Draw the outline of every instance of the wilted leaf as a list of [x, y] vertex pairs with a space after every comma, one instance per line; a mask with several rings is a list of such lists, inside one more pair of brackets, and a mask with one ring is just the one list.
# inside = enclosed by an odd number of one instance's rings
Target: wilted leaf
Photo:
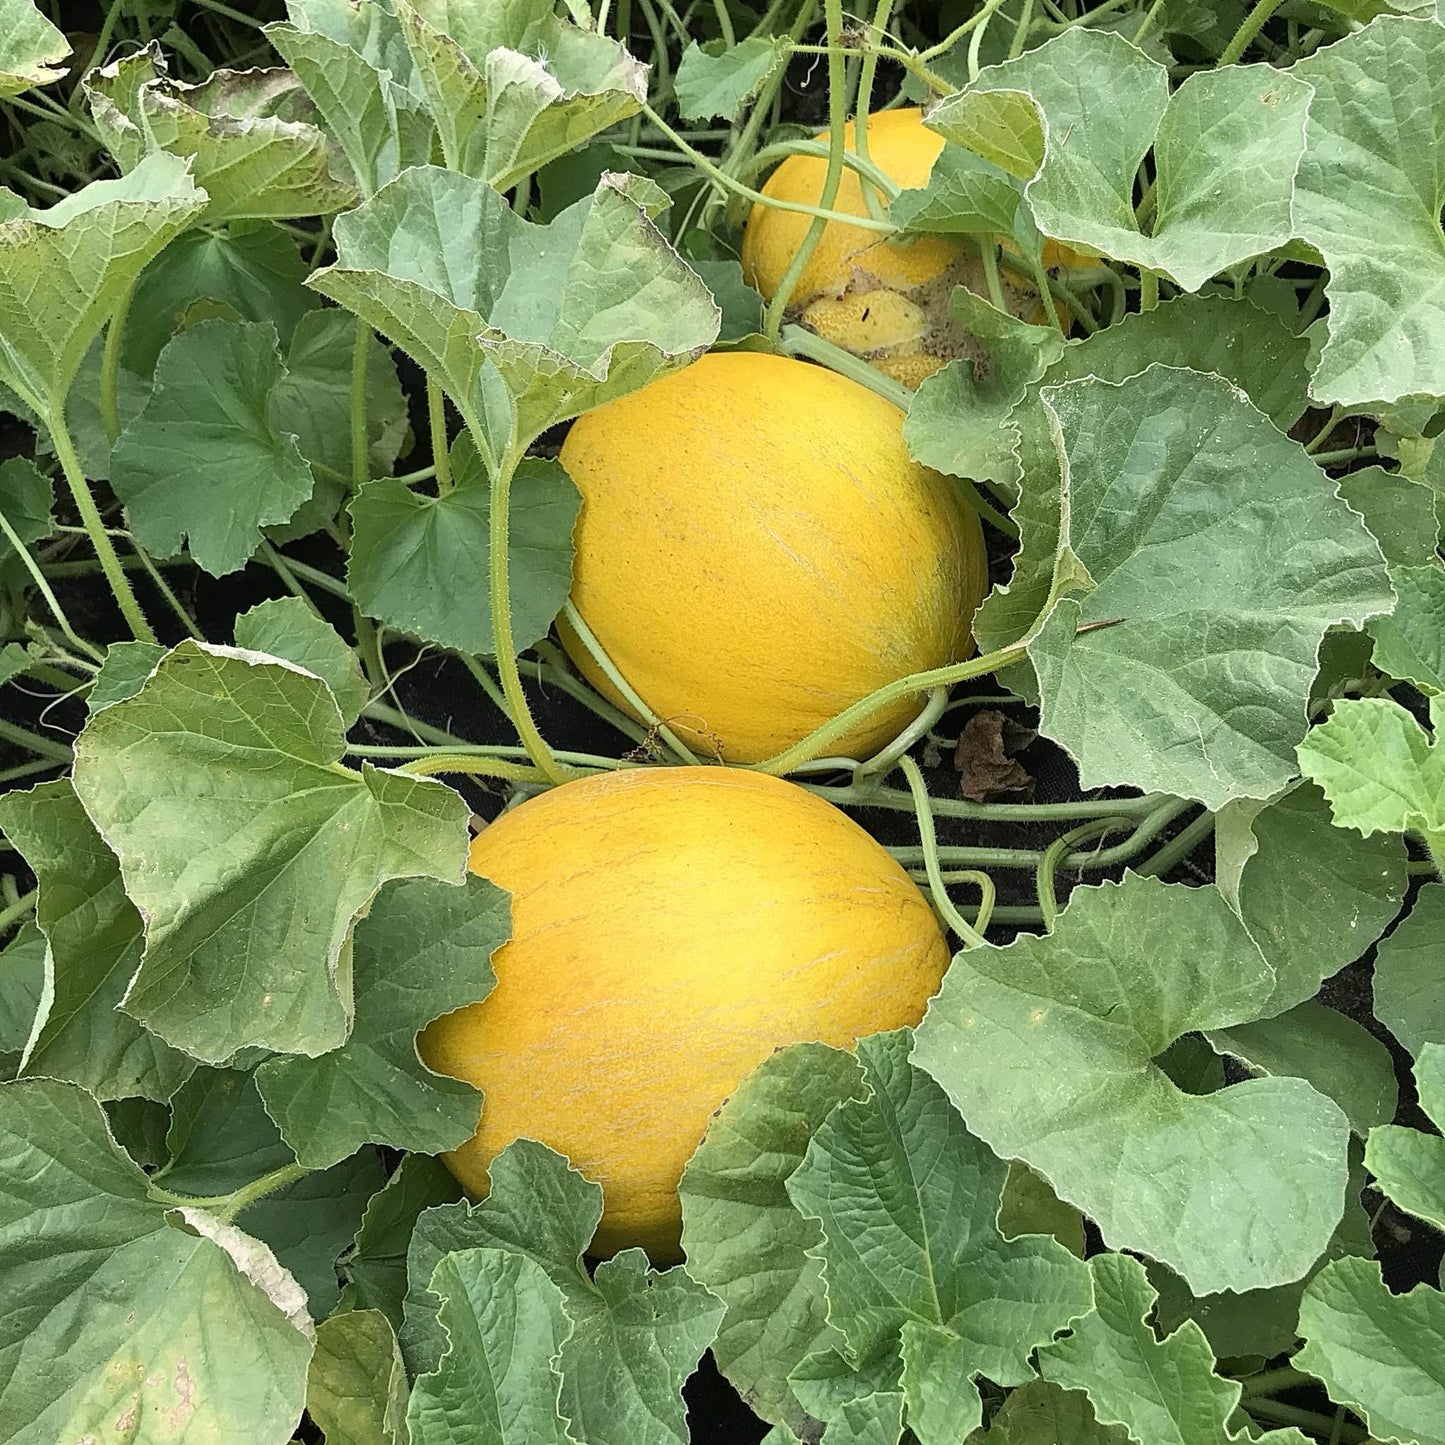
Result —
[[315, 1352], [308, 1367], [306, 1409], [330, 1445], [407, 1445], [406, 1413], [408, 1386], [394, 1332], [385, 1315], [366, 1308], [333, 1316], [318, 1326]]
[[1273, 974], [1218, 893], [1129, 876], [1122, 883], [1077, 889], [1052, 934], [960, 953], [918, 1031], [913, 1060], [941, 1083], [972, 1130], [1003, 1158], [1020, 1158], [1096, 1222], [1110, 1246], [1137, 1250], [1169, 1264], [1198, 1292], [1241, 1291], [1299, 1279], [1324, 1249], [1343, 1209], [1348, 1122], [1336, 1106], [1297, 1078], [1253, 1079], [1200, 1097], [1180, 1092], [1154, 1061], [1181, 1034], [1249, 1022], [1273, 990]]
[[11, 96], [36, 86], [49, 85], [65, 75], [64, 61], [71, 54], [71, 47], [64, 34], [39, 11], [32, 0], [0, 0], [0, 96]]
[[212, 1063], [223, 1061], [248, 1044], [317, 1055], [343, 1043], [351, 1017], [349, 933], [353, 920], [388, 878], [422, 876], [461, 881], [468, 811], [459, 796], [443, 785], [366, 766], [354, 773], [339, 764], [345, 746], [340, 715], [324, 683], [285, 664], [187, 641], [165, 658], [140, 693], [93, 716], [76, 744], [75, 789], [103, 837], [118, 855], [127, 891], [147, 920], [145, 955], [125, 1001], [126, 1010], [173, 1043]]

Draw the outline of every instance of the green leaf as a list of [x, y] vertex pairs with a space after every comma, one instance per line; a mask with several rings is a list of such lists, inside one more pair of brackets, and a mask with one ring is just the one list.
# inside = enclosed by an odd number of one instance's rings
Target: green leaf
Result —
[[120, 864], [127, 891], [147, 921], [145, 954], [127, 997], [127, 1011], [165, 1038], [208, 1062], [221, 1062], [249, 1044], [315, 1056], [345, 1041], [351, 1014], [349, 929], [384, 881], [398, 877], [462, 878], [467, 810], [460, 797], [442, 784], [366, 766], [356, 773], [339, 765], [345, 747], [341, 717], [324, 683], [288, 665], [186, 641], [160, 663], [140, 693], [93, 716], [76, 743], [75, 789]]
[[269, 324], [207, 320], [169, 341], [158, 361], [151, 398], [117, 441], [112, 456], [112, 481], [138, 541], [157, 557], [176, 556], [187, 539], [196, 564], [215, 577], [243, 568], [260, 543], [264, 526], [287, 521], [312, 494], [313, 476], [293, 434], [277, 430], [272, 416], [273, 398], [285, 371], [274, 328]]
[[1048, 1184], [1034, 1172], [1017, 1161], [1010, 1161], [997, 1215], [998, 1230], [1005, 1239], [1011, 1240], [1027, 1234], [1051, 1235], [1073, 1255], [1082, 1259], [1086, 1253], [1086, 1237], [1084, 1220], [1078, 1210], [1060, 1200]]
[[315, 273], [309, 284], [362, 317], [410, 355], [446, 389], [467, 421], [499, 453], [524, 445], [551, 425], [636, 388], [698, 356], [717, 334], [718, 313], [702, 281], [683, 264], [629, 194], [625, 178], [605, 177], [594, 195], [540, 228], [518, 217], [497, 193], [479, 182], [436, 167], [417, 167], [406, 172], [335, 225], [338, 264]]
[[745, 281], [741, 265], [737, 260], [694, 260], [691, 264], [704, 281], [721, 313], [722, 319], [717, 340], [719, 344], [741, 341], [762, 331], [765, 304], [761, 295]]
[[147, 157], [124, 179], [93, 182], [45, 211], [26, 209], [0, 221], [0, 332], [6, 343], [0, 358], [0, 380], [38, 412], [60, 404], [91, 344], [149, 261], [205, 209], [206, 195], [195, 186], [186, 163], [167, 155]]
[[953, 293], [952, 310], [961, 328], [976, 339], [981, 350], [979, 359], [956, 359], [921, 384], [909, 409], [903, 432], [912, 458], [936, 470], [973, 479], [1016, 483], [1019, 475], [1018, 436], [1006, 423], [1026, 392], [1065, 351], [1058, 328], [1032, 325], [999, 311], [961, 286]]
[[[1362, 698], [1337, 701], [1330, 719], [1312, 729], [1298, 748], [1299, 766], [1304, 775], [1317, 783], [1328, 797], [1336, 825], [1369, 836], [1377, 832], [1398, 833], [1416, 830], [1430, 834], [1445, 829], [1445, 753], [1407, 710], [1390, 698]], [[1439, 724], [1439, 706], [1432, 707], [1432, 720]]]
[[113, 643], [107, 647], [105, 657], [86, 697], [86, 705], [90, 715], [137, 694], [156, 666], [167, 653], [167, 649], [157, 644], [137, 641]]
[[262, 1245], [197, 1209], [173, 1210], [149, 1199], [146, 1175], [113, 1143], [99, 1105], [75, 1085], [49, 1080], [25, 1080], [0, 1087], [0, 1292], [10, 1304], [0, 1321], [0, 1415], [13, 1439], [70, 1440], [113, 1433], [116, 1419], [175, 1420], [187, 1439], [284, 1442], [302, 1409], [311, 1329], [297, 1287]]
[[325, 682], [338, 706], [346, 728], [354, 724], [371, 693], [354, 652], [333, 628], [301, 599], [290, 597], [262, 602], [239, 616], [235, 624], [236, 647], [282, 659], [318, 676]]
[[930, 106], [925, 123], [954, 144], [970, 151], [1021, 181], [1030, 181], [1038, 171], [1045, 155], [1045, 140], [1040, 109], [1025, 90], [983, 86], [966, 88]]
[[[1308, 342], [1293, 335], [1275, 319], [1247, 301], [1181, 296], [1148, 312], [1135, 313], [1081, 341], [1068, 344], [1042, 380], [1052, 384], [1092, 376], [1119, 383], [1138, 373], [1144, 360], [1218, 374], [1239, 387], [1284, 432], [1307, 410]], [[1033, 387], [1024, 402], [1014, 410], [1005, 438], [986, 438], [989, 446], [1018, 447], [1021, 461], [1010, 459], [1007, 478], [1021, 478], [1021, 498], [1013, 512], [1022, 529], [1022, 544], [1008, 585], [994, 590], [975, 618], [975, 632], [983, 651], [1003, 646], [1022, 638], [1042, 611], [1049, 596], [1060, 538], [1063, 481], [1048, 414]]]
[[1201, 1097], [1180, 1092], [1154, 1060], [1185, 1032], [1229, 1027], [1253, 1019], [1273, 988], [1273, 974], [1219, 893], [1127, 875], [1122, 883], [1076, 889], [1052, 934], [959, 953], [917, 1033], [913, 1060], [941, 1084], [974, 1132], [1003, 1158], [1020, 1158], [1096, 1222], [1110, 1247], [1134, 1249], [1172, 1266], [1197, 1293], [1247, 1290], [1299, 1279], [1324, 1249], [1343, 1211], [1349, 1126], [1339, 1109], [1297, 1078], [1252, 1079]]
[[352, 1243], [368, 1200], [379, 1190], [386, 1175], [378, 1153], [366, 1148], [350, 1158], [323, 1171], [310, 1173], [250, 1205], [238, 1215], [237, 1225], [268, 1245], [306, 1293], [310, 1315], [319, 1321], [328, 1315], [336, 1304], [342, 1290], [337, 1277], [337, 1258]]
[[847, 1358], [860, 1364], [901, 1349], [906, 1420], [923, 1445], [942, 1445], [982, 1422], [982, 1405], [973, 1382], [979, 1374], [1006, 1386], [1030, 1378], [1029, 1352], [1090, 1308], [1086, 1268], [1056, 1241], [1038, 1235], [1005, 1242], [995, 1225], [1007, 1167], [971, 1135], [934, 1080], [908, 1064], [911, 1035], [899, 1031], [861, 1040], [857, 1049], [869, 1095], [840, 1103], [813, 1136], [802, 1163], [786, 1182], [787, 1194], [804, 1216], [819, 1220], [823, 1238], [806, 1252], [822, 1264], [830, 1322], [844, 1334]]
[[319, 307], [321, 299], [302, 285], [310, 271], [291, 236], [274, 221], [234, 222], [224, 230], [197, 229], [179, 237], [147, 267], [136, 286], [126, 322], [122, 356], [126, 369], [150, 379], [162, 349], [203, 301], [234, 313], [237, 320], [272, 323], [283, 346], [288, 346], [302, 317]]
[[96, 124], [123, 171], [133, 171], [146, 156], [160, 151], [193, 161], [192, 174], [208, 194], [207, 220], [213, 224], [235, 219], [283, 219], [331, 214], [355, 204], [355, 189], [331, 174], [326, 138], [315, 126], [287, 116], [296, 109], [297, 79], [288, 70], [218, 70], [197, 86], [170, 80], [159, 45], [154, 44], [89, 72], [83, 84]]
[[1361, 1024], [1312, 998], [1277, 1016], [1208, 1033], [1212, 1046], [1244, 1063], [1252, 1073], [1303, 1079], [1341, 1107], [1356, 1134], [1363, 1136], [1394, 1117], [1398, 1098], [1393, 1062], [1388, 1049]]
[[709, 42], [706, 48], [693, 41], [683, 53], [674, 78], [674, 90], [680, 115], [688, 121], [720, 118], [730, 123], [737, 120], [748, 103], [754, 99], [766, 81], [786, 62], [788, 50], [786, 41], [777, 37], [757, 35], [726, 48], [721, 42]]
[[0, 0], [0, 97], [16, 95], [35, 86], [47, 85], [63, 78], [66, 72], [64, 62], [71, 53], [71, 46], [63, 33], [43, 15], [30, 0]]
[[1050, 1381], [1035, 1379], [1010, 1394], [992, 1421], [987, 1433], [968, 1445], [1085, 1445], [1130, 1445], [1130, 1434], [1123, 1427], [1099, 1425], [1086, 1395], [1080, 1392], [1064, 1390]]
[[1373, 979], [1375, 1015], [1413, 1055], [1418, 1056], [1425, 1044], [1445, 1044], [1445, 970], [1441, 941], [1445, 936], [1445, 885], [1430, 881], [1421, 888], [1412, 908], [1395, 930], [1378, 944]]
[[417, 1055], [414, 1036], [432, 1019], [485, 998], [495, 981], [489, 958], [510, 935], [510, 898], [484, 879], [470, 877], [462, 890], [429, 880], [406, 880], [383, 889], [357, 927], [353, 952], [355, 1019], [351, 1037], [339, 1048], [316, 1059], [277, 1058], [260, 1065], [256, 1078], [267, 1109], [304, 1166], [323, 1169], [368, 1142], [434, 1155], [465, 1143], [477, 1131], [482, 1099], [473, 1085], [430, 1072]]
[[[1234, 66], [1189, 75], [1171, 96], [1166, 67], [1150, 59], [1121, 36], [1094, 28], [1074, 27], [1024, 55], [982, 71], [970, 91], [1025, 92], [1040, 109], [1045, 140], [1042, 163], [1024, 190], [1041, 233], [1163, 274], [1191, 293], [1224, 269], [1281, 245], [1293, 235], [1291, 204], [1294, 178], [1304, 147], [1310, 87], [1270, 66]], [[1142, 230], [1133, 204], [1138, 170], [1152, 146], [1155, 155], [1154, 210], [1148, 231]]]
[[1330, 1264], [1309, 1286], [1302, 1306], [1300, 1329], [1305, 1341], [1294, 1363], [1322, 1379], [1332, 1398], [1350, 1406], [1366, 1421], [1373, 1437], [1419, 1445], [1442, 1445], [1445, 1433], [1445, 1293], [1422, 1284], [1402, 1295], [1393, 1295], [1382, 1281], [1379, 1264], [1361, 1259], [1346, 1259]]
[[1382, 18], [1295, 65], [1293, 73], [1313, 86], [1305, 153], [1296, 185], [1295, 218], [1298, 234], [1321, 251], [1328, 271], [1328, 338], [1314, 374], [1312, 393], [1322, 404], [1394, 401], [1414, 393], [1445, 395], [1445, 253], [1441, 245], [1439, 176], [1445, 160], [1445, 94], [1437, 81], [1445, 64], [1445, 27], [1429, 19]]
[[[1164, 1340], [1158, 1339], [1146, 1320], [1156, 1298], [1142, 1264], [1124, 1254], [1101, 1254], [1090, 1261], [1096, 1310], [1076, 1323], [1069, 1338], [1039, 1348], [1042, 1375], [1066, 1389], [1086, 1391], [1099, 1421], [1125, 1427], [1134, 1439], [1164, 1445], [1223, 1445], [1227, 1441], [1251, 1439], [1247, 1433], [1233, 1434], [1228, 1426], [1241, 1397], [1241, 1385], [1213, 1374], [1214, 1357], [1199, 1326], [1188, 1320]], [[1262, 1438], [1274, 1445], [1308, 1445], [1306, 1438], [1294, 1429], [1271, 1432]]]
[[561, 1410], [577, 1439], [592, 1445], [682, 1445], [688, 1438], [679, 1390], [716, 1334], [724, 1306], [679, 1266], [659, 1273], [649, 1269], [643, 1251], [632, 1248], [599, 1265], [590, 1279], [581, 1258], [601, 1216], [601, 1189], [571, 1169], [560, 1155], [531, 1140], [512, 1143], [490, 1166], [490, 1196], [473, 1207], [462, 1203], [428, 1211], [418, 1222], [409, 1252], [410, 1287], [401, 1337], [404, 1353], [415, 1374], [435, 1366], [443, 1347], [431, 1300], [423, 1295], [438, 1261], [458, 1250], [493, 1249], [534, 1260], [558, 1289], [574, 1330], [561, 1349]]
[[397, 0], [395, 5], [420, 83], [424, 88], [448, 166], [504, 192], [547, 162], [638, 111], [646, 96], [646, 69], [611, 38], [557, 18], [548, 0], [514, 0], [508, 5], [479, 7], [456, 0]]
[[[464, 435], [453, 448], [454, 488], [436, 497], [416, 493], [400, 480], [375, 481], [362, 488], [349, 508], [353, 523], [353, 541], [348, 567], [348, 584], [359, 608], [399, 631], [463, 652], [491, 655], [496, 651], [488, 602], [491, 487], [471, 439]], [[581, 505], [580, 493], [557, 460], [526, 457], [517, 467], [510, 494], [508, 555], [515, 646], [520, 652], [545, 637], [570, 592], [574, 552], [572, 534]]]
[[904, 1395], [896, 1391], [885, 1391], [842, 1404], [837, 1416], [829, 1422], [827, 1432], [831, 1445], [898, 1445], [903, 1426]]
[[560, 1379], [556, 1361], [573, 1331], [561, 1291], [539, 1264], [526, 1256], [495, 1248], [473, 1248], [447, 1254], [437, 1265], [428, 1287], [440, 1300], [439, 1319], [449, 1344], [435, 1371], [417, 1377], [407, 1409], [407, 1421], [416, 1440], [464, 1440], [481, 1445], [575, 1445], [558, 1410]]
[[1404, 845], [1397, 837], [1366, 839], [1333, 826], [1328, 801], [1313, 784], [1300, 784], [1264, 807], [1249, 801], [1226, 806], [1216, 822], [1216, 881], [1275, 973], [1275, 986], [1261, 1017], [1276, 1015], [1314, 997], [1323, 981], [1363, 955], [1395, 918], [1408, 883]]
[[856, 1094], [862, 1083], [859, 1066], [850, 1054], [819, 1043], [800, 1043], [777, 1051], [758, 1066], [714, 1115], [704, 1139], [685, 1169], [679, 1187], [683, 1220], [682, 1242], [690, 1274], [727, 1305], [712, 1349], [719, 1368], [761, 1417], [803, 1431], [809, 1420], [786, 1377], [808, 1355], [842, 1343], [842, 1335], [828, 1323], [819, 1261], [805, 1253], [822, 1239], [820, 1225], [798, 1213], [784, 1186], [802, 1160], [809, 1140], [840, 1101]]
[[335, 1315], [318, 1325], [315, 1350], [307, 1372], [306, 1410], [324, 1435], [328, 1445], [407, 1445], [406, 1410], [408, 1395], [407, 1381], [393, 1329], [385, 1315], [367, 1308]]
[[[1377, 1187], [1402, 1209], [1427, 1221], [1437, 1229], [1445, 1229], [1445, 1139], [1409, 1128], [1386, 1124], [1371, 1131], [1366, 1148], [1366, 1168], [1375, 1176]], [[1422, 1046], [1414, 1067], [1420, 1107], [1438, 1130], [1445, 1121], [1445, 1046], [1429, 1043]]]
[[44, 1018], [28, 1046], [23, 1072], [75, 1082], [103, 1101], [138, 1095], [164, 1103], [191, 1071], [192, 1062], [119, 1009], [142, 956], [142, 920], [124, 890], [118, 862], [85, 813], [68, 780], [45, 782], [29, 792], [11, 792], [0, 799], [0, 827], [25, 857], [41, 883], [36, 918], [48, 941]]
[[930, 171], [926, 187], [902, 191], [889, 205], [889, 219], [901, 228], [918, 232], [957, 233], [987, 236], [1013, 236], [1021, 191], [1017, 179], [963, 147], [950, 145], [945, 147]]
[[[53, 483], [26, 458], [12, 457], [0, 463], [0, 512], [25, 547], [49, 537], [53, 529], [52, 509], [54, 502]], [[30, 573], [6, 536], [0, 533], [0, 581], [21, 586], [28, 585]]]
[[169, 1190], [186, 1195], [215, 1196], [230, 1193], [255, 1179], [291, 1163], [294, 1157], [264, 1107], [252, 1072], [239, 1069], [198, 1068], [171, 1100], [171, 1121], [166, 1137], [166, 1161], [160, 1176]]
[[1367, 525], [1379, 543], [1387, 561], [1394, 566], [1414, 568], [1432, 564], [1437, 565], [1434, 495], [1431, 488], [1400, 473], [1388, 472], [1376, 465], [1351, 473], [1338, 481], [1340, 496], [1364, 516]]
[[289, 4], [290, 23], [265, 26], [265, 34], [308, 93], [326, 129], [342, 151], [363, 194], [370, 195], [409, 166], [428, 162], [433, 130], [398, 22], [387, 6], [373, 0], [345, 3]]
[[43, 934], [33, 922], [25, 922], [0, 952], [0, 1073], [7, 1081], [16, 1075], [43, 997], [47, 943]]
[[[1041, 686], [1041, 730], [1075, 756], [1084, 788], [1122, 784], [1194, 798], [1215, 809], [1234, 797], [1270, 797], [1292, 779], [1321, 641], [1329, 627], [1386, 612], [1393, 600], [1378, 545], [1309, 457], [1224, 379], [1156, 365], [1118, 386], [1095, 378], [1045, 388], [1041, 395], [1059, 430], [1057, 443], [1068, 480], [1059, 573], [1091, 580], [1088, 592], [1059, 601], [1028, 650]], [[1081, 625], [1118, 620], [1119, 624], [1080, 633]]]
[[1414, 567], [1392, 567], [1390, 579], [1399, 599], [1392, 614], [1372, 619], [1366, 628], [1375, 643], [1373, 661], [1386, 674], [1410, 682], [1427, 695], [1445, 694], [1445, 571], [1437, 564]]
[[366, 1207], [352, 1253], [342, 1265], [348, 1282], [345, 1297], [359, 1307], [381, 1311], [399, 1331], [403, 1317], [403, 1304], [407, 1291], [407, 1253], [417, 1218], [426, 1209], [458, 1200], [462, 1192], [458, 1183], [441, 1162], [426, 1155], [408, 1154], [380, 1192], [373, 1195]]
[[171, 1117], [169, 1106], [137, 1096], [119, 1100], [106, 1101], [103, 1105], [108, 1124], [115, 1139], [137, 1164], [147, 1171], [158, 1170], [165, 1162], [165, 1137]]

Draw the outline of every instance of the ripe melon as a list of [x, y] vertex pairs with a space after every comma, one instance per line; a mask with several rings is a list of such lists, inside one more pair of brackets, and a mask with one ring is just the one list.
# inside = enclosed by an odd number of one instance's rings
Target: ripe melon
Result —
[[493, 959], [498, 983], [488, 998], [431, 1023], [419, 1044], [431, 1068], [476, 1084], [485, 1094], [480, 1131], [445, 1161], [469, 1192], [486, 1193], [490, 1161], [515, 1137], [536, 1138], [565, 1154], [604, 1190], [604, 1212], [593, 1251], [604, 1255], [640, 1243], [660, 1262], [677, 1257], [680, 1223], [677, 1184], [714, 1111], [757, 1064], [781, 1046], [806, 1039], [849, 1048], [860, 1035], [918, 1023], [949, 962], [945, 941], [923, 895], [880, 845], [843, 813], [792, 783], [741, 770], [701, 767], [633, 770], [576, 780], [526, 802], [483, 831], [473, 844], [469, 866], [512, 894], [513, 937]]
[[[567, 437], [560, 459], [582, 493], [572, 598], [584, 621], [640, 699], [705, 755], [752, 763], [775, 755], [874, 690], [911, 673], [962, 660], [972, 649], [970, 622], [986, 588], [986, 559], [980, 523], [951, 482], [908, 458], [899, 409], [851, 380], [807, 363], [757, 352], [717, 353], [581, 417]], [[918, 714], [924, 698], [915, 695], [877, 713], [829, 751], [866, 758]], [[566, 624], [560, 634], [573, 660], [593, 685], [622, 707], [623, 699]]]

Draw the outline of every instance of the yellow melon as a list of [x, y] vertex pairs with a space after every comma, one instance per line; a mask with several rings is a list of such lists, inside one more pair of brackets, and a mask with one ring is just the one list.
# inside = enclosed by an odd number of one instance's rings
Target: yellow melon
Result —
[[[717, 353], [581, 417], [567, 437], [560, 459], [582, 493], [572, 597], [583, 620], [643, 702], [705, 754], [750, 763], [773, 756], [876, 689], [906, 675], [961, 660], [971, 651], [970, 621], [987, 584], [981, 525], [951, 481], [911, 461], [902, 438], [902, 412], [864, 387], [823, 368], [766, 353]], [[914, 695], [877, 714], [829, 751], [867, 757], [918, 715], [923, 699]], [[560, 632], [573, 660], [593, 684], [620, 706], [622, 699], [571, 628]]]
[[536, 1138], [565, 1154], [604, 1190], [604, 1214], [593, 1247], [599, 1255], [640, 1243], [660, 1262], [676, 1257], [681, 1223], [676, 1185], [713, 1112], [758, 1063], [784, 1044], [814, 1039], [849, 1048], [860, 1035], [917, 1023], [948, 965], [946, 944], [924, 897], [883, 848], [847, 816], [792, 783], [741, 770], [699, 767], [618, 772], [571, 782], [521, 805], [484, 830], [473, 843], [470, 867], [512, 893], [513, 936], [493, 959], [498, 984], [487, 999], [433, 1022], [421, 1037], [421, 1054], [433, 1069], [475, 1083], [485, 1094], [480, 1131], [445, 1161], [469, 1192], [486, 1193], [489, 1163], [515, 1137]]

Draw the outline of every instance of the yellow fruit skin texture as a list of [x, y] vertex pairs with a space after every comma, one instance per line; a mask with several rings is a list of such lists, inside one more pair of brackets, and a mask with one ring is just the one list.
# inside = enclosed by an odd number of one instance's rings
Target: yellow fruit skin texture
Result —
[[[859, 384], [812, 364], [759, 353], [719, 353], [583, 416], [570, 431], [560, 458], [585, 499], [577, 528], [573, 602], [609, 657], [645, 703], [705, 754], [748, 763], [772, 757], [877, 688], [911, 673], [958, 661], [971, 651], [970, 622], [986, 587], [986, 558], [980, 524], [950, 481], [910, 460], [901, 433], [903, 413]], [[916, 717], [924, 702], [920, 694], [889, 707], [835, 742], [830, 753], [868, 757]], [[573, 660], [592, 684], [621, 706], [622, 700], [570, 627], [558, 629]]]
[[677, 1258], [681, 1225], [677, 1183], [713, 1112], [758, 1063], [785, 1044], [814, 1039], [849, 1049], [860, 1035], [918, 1023], [948, 964], [948, 949], [925, 899], [885, 850], [847, 816], [791, 783], [739, 770], [697, 766], [618, 772], [569, 783], [523, 804], [478, 835], [469, 866], [512, 893], [513, 936], [492, 960], [498, 983], [487, 999], [434, 1022], [421, 1037], [421, 1054], [432, 1069], [472, 1082], [485, 1094], [480, 1132], [444, 1161], [469, 1192], [486, 1193], [490, 1161], [516, 1137], [539, 1138], [603, 1187], [604, 1215], [591, 1252], [604, 1256], [640, 1244], [660, 1263]]

